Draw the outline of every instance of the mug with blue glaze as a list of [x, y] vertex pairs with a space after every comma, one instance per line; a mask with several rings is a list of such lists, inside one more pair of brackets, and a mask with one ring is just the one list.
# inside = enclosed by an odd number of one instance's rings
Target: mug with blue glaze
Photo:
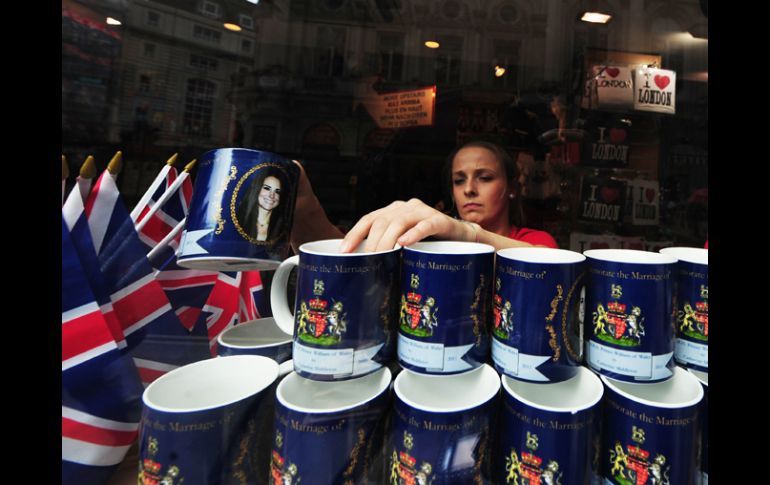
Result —
[[391, 374], [388, 368], [383, 368], [376, 372], [360, 378], [336, 382], [324, 382], [305, 379], [294, 371], [279, 384], [277, 390], [273, 439], [270, 457], [270, 468], [267, 480], [270, 484], [341, 485], [352, 483], [377, 483], [374, 474], [376, 457], [382, 448], [384, 416], [390, 403]]
[[[363, 252], [363, 241], [353, 253], [341, 253], [339, 249], [342, 239], [304, 243], [299, 249], [299, 254], [284, 261], [275, 273], [271, 289], [271, 305], [276, 323], [285, 332], [293, 335], [292, 357], [295, 371], [302, 376], [314, 380], [341, 380], [359, 377], [378, 370], [392, 358], [395, 352], [394, 328], [399, 265], [399, 248], [380, 252]], [[286, 293], [289, 274], [298, 265], [296, 296], [293, 315], [289, 308]]]
[[281, 364], [291, 358], [292, 336], [284, 332], [277, 326], [273, 317], [268, 317], [238, 324], [219, 334], [217, 338], [217, 352], [219, 356], [232, 355], [260, 355], [268, 357]]
[[268, 390], [279, 374], [279, 366], [274, 360], [261, 356], [239, 355], [204, 360], [175, 369], [152, 382], [143, 393], [143, 409], [140, 427], [139, 448], [140, 464], [139, 483], [187, 483], [191, 484], [259, 482], [259, 457], [254, 455], [255, 448], [247, 445], [257, 440], [258, 430], [257, 422]]
[[464, 242], [433, 241], [417, 243], [404, 248], [402, 264], [398, 327], [398, 362], [405, 368], [419, 373], [432, 374], [449, 374], [465, 372], [478, 367], [485, 363], [489, 354], [489, 336], [487, 326], [495, 251], [494, 247], [484, 244]]
[[515, 379], [543, 383], [565, 381], [577, 375], [582, 359], [582, 320], [580, 303], [585, 288], [584, 256], [572, 251], [547, 248], [511, 248], [498, 251], [495, 272], [494, 299], [492, 330], [492, 356], [496, 370]]
[[490, 483], [491, 478], [490, 461], [500, 385], [499, 375], [491, 366], [484, 364], [478, 368], [464, 373], [445, 376], [418, 374], [408, 370], [401, 371], [394, 381], [395, 396], [389, 435], [389, 443], [386, 449], [387, 463], [382, 483], [397, 485], [426, 483], [441, 484]]
[[555, 383], [541, 384], [521, 381], [502, 376], [503, 395], [501, 415], [494, 464], [496, 483], [502, 484], [517, 483], [564, 483], [589, 485], [598, 472], [598, 463], [594, 463], [594, 456], [599, 450], [599, 425], [601, 418], [601, 399], [603, 395], [603, 387], [599, 378], [591, 371], [584, 367], [579, 367], [571, 379]]
[[660, 253], [674, 257], [678, 259], [676, 294], [675, 303], [677, 337], [674, 356], [677, 363], [683, 366], [704, 372], [708, 372], [708, 250], [702, 248], [673, 247], [661, 249]]
[[585, 360], [592, 369], [605, 376], [622, 381], [653, 383], [671, 378], [675, 364], [673, 358], [675, 340], [673, 302], [677, 259], [669, 255], [633, 250], [604, 249], [584, 251], [588, 265], [585, 316], [588, 337]]
[[629, 484], [652, 483], [688, 484], [695, 483], [696, 476], [698, 412], [703, 395], [701, 385], [693, 375], [680, 367], [675, 367], [672, 377], [666, 381], [650, 384], [639, 384], [620, 381], [601, 376], [605, 389], [603, 433], [602, 472], [606, 483], [625, 485]]
[[687, 370], [694, 375], [702, 385], [704, 393], [704, 397], [701, 403], [699, 411], [699, 427], [698, 431], [699, 439], [699, 458], [698, 462], [699, 476], [700, 480], [695, 482], [704, 485], [708, 485], [709, 464], [708, 463], [708, 444], [709, 438], [708, 415], [708, 373], [700, 371], [691, 368]]
[[199, 158], [190, 209], [186, 219], [177, 262], [180, 266], [196, 269], [221, 271], [273, 270], [289, 255], [290, 238], [300, 170], [291, 160], [273, 153], [239, 148], [221, 148], [207, 152]]

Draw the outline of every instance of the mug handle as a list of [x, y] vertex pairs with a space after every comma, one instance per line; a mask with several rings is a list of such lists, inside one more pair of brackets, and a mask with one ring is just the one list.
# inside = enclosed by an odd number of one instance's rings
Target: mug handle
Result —
[[275, 322], [281, 330], [290, 335], [293, 335], [294, 327], [294, 316], [289, 307], [287, 296], [287, 289], [288, 279], [292, 269], [299, 264], [299, 255], [295, 255], [281, 262], [275, 273], [271, 287], [270, 296], [271, 306]]

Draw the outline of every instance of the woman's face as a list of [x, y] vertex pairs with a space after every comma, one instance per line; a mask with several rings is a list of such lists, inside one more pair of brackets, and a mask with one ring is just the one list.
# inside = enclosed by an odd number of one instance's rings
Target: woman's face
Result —
[[508, 223], [509, 206], [511, 193], [509, 189], [504, 168], [493, 152], [485, 148], [477, 147], [467, 147], [460, 150], [455, 156], [452, 163], [452, 188], [453, 198], [460, 217], [464, 220], [477, 223], [485, 229], [504, 223]]
[[264, 181], [258, 197], [260, 207], [266, 210], [271, 210], [278, 206], [280, 201], [281, 183], [279, 179], [273, 176], [267, 176]]

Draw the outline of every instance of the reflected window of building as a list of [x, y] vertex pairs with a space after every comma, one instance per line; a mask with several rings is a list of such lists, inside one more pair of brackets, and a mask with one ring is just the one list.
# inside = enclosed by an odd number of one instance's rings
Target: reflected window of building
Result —
[[209, 80], [197, 78], [188, 79], [185, 102], [185, 109], [183, 119], [183, 129], [185, 134], [200, 137], [207, 138], [211, 136], [211, 131], [212, 115], [216, 89], [216, 84]]
[[461, 80], [461, 64], [463, 49], [463, 38], [459, 36], [442, 35], [438, 36], [440, 47], [437, 51], [435, 62], [435, 79], [437, 84], [459, 84]]
[[193, 37], [211, 43], [216, 44], [220, 44], [221, 40], [221, 32], [199, 25], [195, 24], [193, 28]]
[[218, 66], [218, 62], [216, 59], [204, 56], [194, 54], [190, 54], [190, 67], [204, 71], [217, 71]]
[[149, 94], [151, 91], [152, 81], [152, 77], [147, 74], [140, 74], [139, 77], [138, 92], [144, 94]]
[[[491, 67], [494, 68], [498, 66], [504, 69], [504, 74], [498, 77], [492, 74], [493, 83], [494, 87], [513, 88], [517, 87], [517, 79], [520, 50], [522, 41], [513, 39], [493, 39], [493, 62]], [[491, 75], [488, 73], [493, 73], [493, 69], [488, 69], [486, 76]], [[486, 68], [486, 66], [481, 67]]]
[[377, 32], [377, 38], [378, 54], [379, 60], [378, 73], [383, 79], [393, 81], [402, 81], [404, 60], [404, 34], [399, 32]]
[[152, 43], [144, 43], [144, 45], [143, 56], [147, 58], [153, 58], [155, 57], [156, 49], [156, 45]]
[[253, 49], [253, 44], [252, 40], [244, 39], [241, 44], [241, 51], [245, 53], [251, 53]]
[[313, 75], [327, 77], [343, 75], [344, 69], [344, 54], [346, 43], [346, 36], [347, 32], [345, 28], [322, 25], [318, 27], [317, 34], [317, 46], [314, 66], [315, 66]]
[[221, 16], [219, 4], [216, 3], [209, 0], [203, 0], [200, 5], [200, 12], [205, 15], [214, 18], [218, 18]]
[[252, 17], [248, 15], [243, 14], [239, 14], [239, 25], [244, 28], [248, 29], [253, 30], [254, 26], [254, 23]]
[[146, 13], [146, 25], [153, 27], [158, 27], [160, 23], [160, 13], [156, 12], [157, 11], [148, 10]]

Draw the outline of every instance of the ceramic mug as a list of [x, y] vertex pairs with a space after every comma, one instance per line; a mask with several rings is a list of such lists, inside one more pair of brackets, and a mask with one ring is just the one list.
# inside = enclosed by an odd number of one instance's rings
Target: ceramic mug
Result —
[[217, 352], [219, 356], [232, 355], [262, 355], [270, 358], [281, 364], [291, 358], [292, 336], [284, 332], [277, 326], [273, 317], [268, 317], [241, 323], [230, 328], [219, 334], [217, 338]]

